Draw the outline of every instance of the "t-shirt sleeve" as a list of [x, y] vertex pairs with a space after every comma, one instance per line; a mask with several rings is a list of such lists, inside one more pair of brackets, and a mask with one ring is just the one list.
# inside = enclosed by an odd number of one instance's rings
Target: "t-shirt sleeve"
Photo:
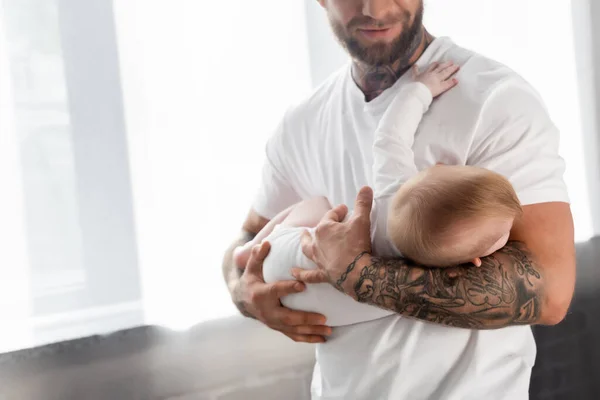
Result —
[[261, 177], [260, 183], [253, 202], [252, 208], [260, 215], [268, 219], [272, 219], [276, 215], [290, 206], [300, 201], [301, 198], [293, 187], [292, 181], [288, 175], [284, 160], [286, 159], [283, 141], [285, 123], [282, 121], [266, 145]]
[[507, 178], [513, 186], [522, 205], [550, 202], [569, 202], [568, 192], [564, 181], [565, 163], [559, 153], [559, 131], [551, 120], [543, 102], [535, 92], [523, 83], [508, 83], [493, 91], [482, 110], [467, 164], [485, 168], [499, 173]]

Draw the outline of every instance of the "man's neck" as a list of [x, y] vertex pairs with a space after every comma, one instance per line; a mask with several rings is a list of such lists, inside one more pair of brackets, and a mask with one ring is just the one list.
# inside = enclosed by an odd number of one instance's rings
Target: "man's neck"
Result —
[[353, 63], [352, 74], [354, 81], [364, 94], [367, 103], [380, 95], [384, 91], [390, 87], [418, 60], [425, 50], [434, 39], [424, 28], [420, 36], [420, 40], [416, 40], [412, 47], [407, 53], [403, 55], [391, 65], [368, 65], [355, 60]]

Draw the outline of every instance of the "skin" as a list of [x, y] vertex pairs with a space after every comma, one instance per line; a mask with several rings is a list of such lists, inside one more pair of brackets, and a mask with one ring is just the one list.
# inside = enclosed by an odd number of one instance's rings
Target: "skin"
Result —
[[[328, 213], [318, 226], [314, 242], [306, 237], [303, 250], [320, 268], [316, 271], [295, 271], [298, 279], [308, 283], [329, 282], [355, 299], [390, 309], [403, 315], [444, 325], [486, 329], [522, 324], [555, 324], [564, 318], [572, 297], [575, 279], [575, 261], [573, 223], [569, 205], [565, 203], [544, 203], [524, 207], [522, 216], [514, 225], [510, 233], [510, 241], [502, 250], [482, 259], [482, 268], [462, 267], [451, 269], [424, 268], [404, 259], [381, 259], [370, 255], [369, 193], [367, 188], [359, 193], [356, 206], [362, 213], [354, 212], [349, 221], [341, 223], [348, 209], [344, 206], [338, 206]], [[368, 102], [394, 84], [414, 63], [434, 38], [419, 24], [414, 41], [395, 56], [387, 51], [398, 36], [410, 31], [422, 4], [421, 0], [320, 0], [341, 43], [350, 38], [360, 46], [378, 50], [362, 58], [353, 54], [353, 78]], [[265, 284], [262, 278], [262, 262], [268, 253], [269, 243], [264, 243], [255, 249], [245, 269], [236, 268], [232, 258], [233, 249], [260, 231], [269, 222], [251, 209], [244, 225], [241, 239], [236, 240], [224, 258], [223, 269], [233, 301], [243, 314], [260, 320], [268, 326], [299, 342], [322, 342], [330, 331], [323, 316], [284, 309], [279, 300], [283, 295], [295, 292], [293, 281]], [[390, 279], [376, 279], [379, 275]]]

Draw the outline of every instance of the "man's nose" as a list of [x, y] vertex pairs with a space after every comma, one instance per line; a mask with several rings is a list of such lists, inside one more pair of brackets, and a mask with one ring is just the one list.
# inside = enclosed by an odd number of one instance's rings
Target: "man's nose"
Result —
[[393, 14], [393, 9], [395, 5], [395, 0], [364, 0], [362, 12], [364, 15], [380, 21], [384, 19], [387, 15]]

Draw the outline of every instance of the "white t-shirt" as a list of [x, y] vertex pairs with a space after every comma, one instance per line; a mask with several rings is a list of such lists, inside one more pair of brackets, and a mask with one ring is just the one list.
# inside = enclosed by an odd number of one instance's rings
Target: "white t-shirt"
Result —
[[[447, 327], [394, 315], [346, 327], [337, 327], [329, 341], [317, 347], [317, 358], [312, 385], [313, 399], [508, 399], [527, 399], [530, 373], [535, 357], [535, 344], [529, 326], [519, 326], [490, 331], [480, 331]], [[473, 165], [493, 170], [507, 177], [514, 187], [523, 205], [554, 201], [569, 202], [563, 177], [565, 166], [558, 153], [559, 134], [538, 95], [523, 79], [505, 66], [457, 46], [448, 38], [438, 38], [430, 45], [417, 63], [421, 69], [434, 61], [452, 60], [461, 66], [458, 86], [435, 101], [423, 118], [416, 134], [413, 149], [416, 167], [420, 170], [441, 163], [453, 165]], [[267, 145], [263, 180], [253, 206], [260, 215], [269, 218], [298, 201], [324, 195], [333, 204], [354, 204], [356, 194], [363, 185], [373, 186], [373, 136], [381, 116], [400, 89], [410, 82], [410, 74], [405, 74], [389, 89], [368, 104], [351, 77], [349, 65], [324, 82], [308, 99], [289, 110]], [[321, 357], [325, 347], [329, 356]]]

